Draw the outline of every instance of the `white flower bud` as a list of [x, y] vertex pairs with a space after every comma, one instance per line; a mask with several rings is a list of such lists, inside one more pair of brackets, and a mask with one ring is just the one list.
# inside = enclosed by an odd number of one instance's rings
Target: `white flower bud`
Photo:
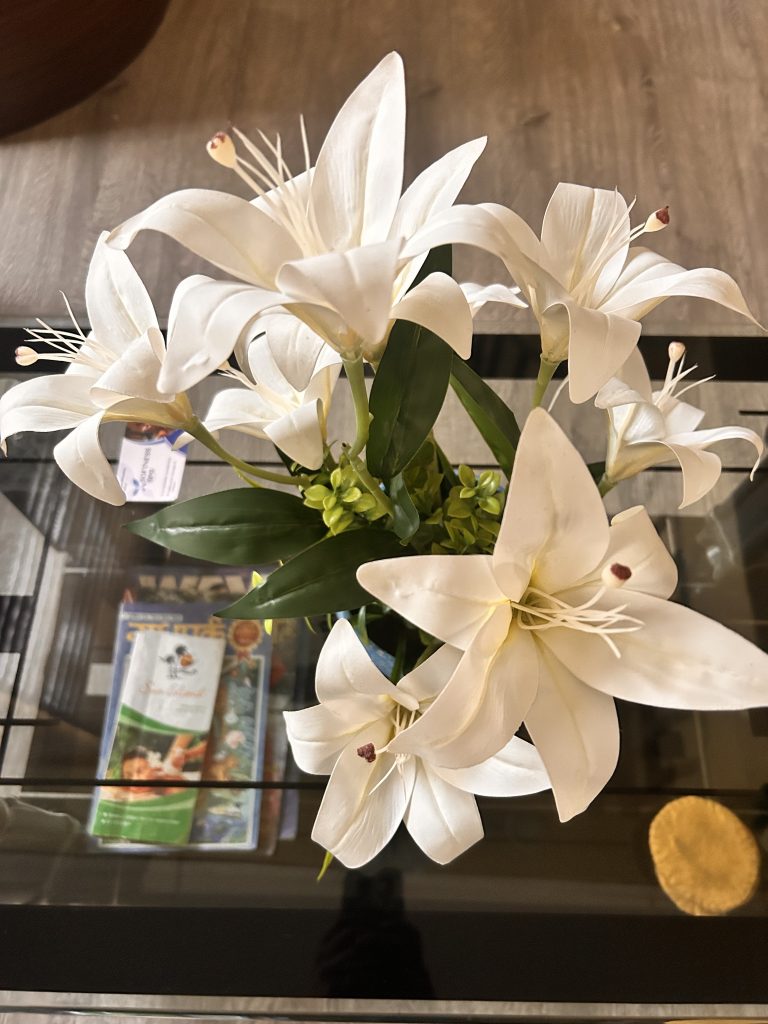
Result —
[[237, 158], [234, 144], [230, 136], [224, 132], [218, 132], [207, 142], [206, 147], [207, 151], [213, 160], [227, 168], [234, 169], [236, 165]]

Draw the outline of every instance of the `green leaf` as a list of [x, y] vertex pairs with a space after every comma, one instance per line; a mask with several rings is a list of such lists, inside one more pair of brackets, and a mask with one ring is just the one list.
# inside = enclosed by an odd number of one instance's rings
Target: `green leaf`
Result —
[[393, 528], [395, 533], [403, 540], [409, 540], [418, 530], [420, 523], [420, 517], [405, 484], [402, 472], [392, 479], [390, 486], [390, 496], [394, 504]]
[[426, 440], [443, 405], [451, 373], [452, 351], [440, 338], [423, 327], [399, 320], [394, 326], [373, 383], [370, 398], [370, 411], [373, 417], [366, 450], [368, 469], [382, 480], [389, 481], [405, 468]]
[[146, 518], [127, 524], [127, 530], [176, 552], [226, 565], [247, 565], [286, 559], [316, 542], [325, 535], [326, 529], [317, 513], [304, 505], [297, 496], [271, 489], [249, 487], [224, 491], [174, 504]]
[[408, 291], [415, 287], [429, 275], [436, 272], [441, 272], [452, 277], [452, 249], [451, 245], [443, 245], [430, 250]]
[[[371, 388], [369, 408], [373, 417], [366, 452], [367, 464], [370, 472], [388, 482], [406, 467], [425, 441], [442, 407], [448, 386], [452, 353], [449, 347], [432, 332], [406, 321], [398, 321], [394, 326]], [[414, 287], [431, 273], [442, 272], [450, 276], [452, 271], [452, 256], [451, 245], [431, 249], [410, 287]]]
[[493, 389], [458, 356], [454, 356], [451, 377], [451, 385], [505, 474], [509, 478], [514, 460], [516, 448], [519, 441], [520, 431], [513, 413]]
[[361, 564], [375, 560], [412, 554], [412, 550], [403, 546], [392, 533], [380, 529], [362, 528], [326, 538], [303, 551], [274, 571], [263, 584], [217, 614], [226, 618], [250, 619], [302, 617], [356, 608], [373, 599], [356, 580], [356, 571]]

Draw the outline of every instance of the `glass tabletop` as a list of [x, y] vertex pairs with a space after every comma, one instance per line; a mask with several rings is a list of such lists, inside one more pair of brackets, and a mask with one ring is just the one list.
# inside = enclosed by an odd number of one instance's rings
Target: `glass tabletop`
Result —
[[[756, 838], [763, 858], [768, 851], [768, 709], [727, 713], [660, 710], [618, 702], [622, 750], [610, 785], [582, 816], [560, 825], [550, 793], [511, 800], [478, 799], [486, 838], [446, 868], [428, 861], [403, 829], [374, 862], [355, 872], [334, 863], [318, 882], [324, 852], [309, 838], [325, 781], [299, 772], [287, 746], [281, 711], [314, 703], [314, 667], [328, 622], [275, 621], [261, 709], [250, 770], [229, 771], [223, 746], [200, 783], [178, 782], [196, 791], [202, 831], [196, 842], [167, 847], [92, 836], [94, 808], [105, 773], [105, 732], [113, 715], [121, 616], [163, 612], [180, 617], [199, 604], [225, 604], [261, 565], [232, 570], [171, 554], [123, 528], [160, 507], [131, 502], [118, 509], [95, 501], [69, 484], [51, 458], [58, 435], [18, 435], [0, 469], [0, 886], [8, 938], [21, 953], [0, 988], [229, 993], [459, 999], [561, 998], [657, 1001], [768, 1001], [763, 963], [768, 947], [768, 882], [765, 871], [751, 900], [727, 917], [703, 920], [682, 915], [658, 885], [648, 843], [649, 824], [667, 802], [687, 794], [710, 796], [734, 811]], [[648, 471], [607, 496], [609, 512], [645, 503], [677, 563], [681, 579], [675, 598], [767, 648], [766, 474], [761, 468], [750, 483], [747, 452], [730, 442], [721, 451], [725, 470], [715, 490], [698, 504], [679, 512], [680, 474], [665, 466]], [[729, 377], [709, 386], [712, 422], [746, 425], [764, 435], [768, 417], [768, 383], [760, 360], [728, 361]], [[524, 339], [507, 340], [516, 351], [495, 359], [485, 338], [473, 361], [513, 407], [530, 391], [532, 358]], [[449, 403], [438, 424], [438, 438], [452, 459], [483, 468], [490, 457], [464, 428], [457, 405]], [[192, 446], [184, 473], [181, 498], [239, 485], [236, 477]], [[128, 977], [120, 951], [144, 940], [163, 954], [140, 978]], [[604, 436], [587, 413], [584, 426], [568, 425], [586, 457], [599, 458]], [[727, 344], [742, 352], [732, 338], [691, 343], [702, 377]], [[46, 957], [46, 936], [59, 938], [77, 928], [78, 949]], [[124, 427], [110, 424], [102, 435], [108, 457], [115, 459]], [[226, 826], [233, 807], [250, 826], [235, 842]], [[268, 448], [255, 441], [241, 454], [269, 463]], [[233, 758], [243, 733], [236, 716], [228, 724]], [[665, 339], [649, 339], [646, 353], [652, 361]], [[9, 371], [0, 378], [0, 391], [22, 377]], [[741, 950], [739, 969], [718, 966]], [[564, 420], [573, 413], [565, 402], [554, 414]], [[229, 955], [215, 945], [225, 936]]]

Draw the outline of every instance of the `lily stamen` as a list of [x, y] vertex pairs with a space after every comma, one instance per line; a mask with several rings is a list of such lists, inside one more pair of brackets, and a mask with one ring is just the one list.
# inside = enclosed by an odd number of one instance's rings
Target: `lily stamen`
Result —
[[[617, 658], [621, 655], [610, 635], [636, 631], [643, 626], [642, 621], [624, 613], [625, 604], [609, 609], [594, 608], [610, 589], [625, 582], [632, 574], [628, 567], [615, 563], [617, 572], [613, 572], [614, 566], [608, 567], [607, 572], [617, 579], [618, 583], [608, 583], [597, 590], [590, 599], [577, 606], [570, 605], [558, 598], [530, 586], [524, 594], [521, 602], [509, 601], [510, 605], [520, 613], [516, 622], [520, 628], [531, 631], [545, 631], [549, 629], [563, 627], [598, 635], [609, 647]], [[531, 604], [525, 600], [531, 597], [548, 604]], [[630, 574], [621, 579], [624, 572]]]

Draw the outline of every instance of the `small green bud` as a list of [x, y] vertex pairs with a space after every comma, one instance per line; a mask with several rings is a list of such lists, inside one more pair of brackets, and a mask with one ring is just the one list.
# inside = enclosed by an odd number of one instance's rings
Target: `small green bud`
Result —
[[324, 486], [320, 484], [314, 484], [304, 491], [304, 498], [313, 501], [321, 501], [330, 494], [330, 491]]
[[376, 506], [376, 502], [372, 495], [368, 494], [363, 494], [353, 503], [353, 511], [359, 514], [364, 514], [373, 510]]
[[470, 467], [464, 464], [461, 464], [458, 469], [458, 475], [461, 482], [465, 487], [474, 489], [476, 482], [475, 474]]
[[353, 504], [361, 498], [362, 494], [359, 488], [353, 486], [344, 491], [341, 496], [342, 503]]
[[338, 466], [330, 473], [330, 483], [335, 491], [341, 487], [343, 480], [343, 472]]
[[337, 497], [333, 494], [327, 495], [327, 497], [323, 499], [323, 507], [326, 511], [332, 509], [336, 506], [337, 502]]
[[476, 492], [474, 487], [461, 487], [459, 494], [459, 499], [469, 499], [474, 498]]

